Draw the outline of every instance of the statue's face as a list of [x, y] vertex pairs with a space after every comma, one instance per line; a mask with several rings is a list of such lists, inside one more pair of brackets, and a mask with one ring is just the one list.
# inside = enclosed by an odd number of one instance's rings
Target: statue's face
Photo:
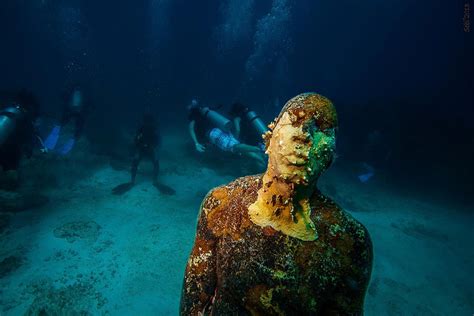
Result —
[[[298, 105], [305, 104], [305, 102], [319, 102], [325, 106], [314, 107], [305, 105], [297, 107], [288, 107], [280, 116], [268, 142], [269, 166], [276, 175], [282, 178], [297, 184], [306, 184], [314, 182], [321, 174], [324, 170], [328, 168], [333, 159], [335, 152], [335, 128], [336, 124], [328, 124], [328, 120], [321, 120], [323, 113], [333, 113], [320, 111], [326, 109], [333, 110], [333, 106], [329, 103], [330, 101], [309, 95], [304, 95], [289, 101]], [[325, 128], [322, 130], [318, 124]]]
[[291, 114], [287, 112], [282, 115], [278, 123], [275, 127], [269, 145], [268, 150], [271, 166], [277, 174], [284, 178], [296, 183], [307, 183], [312, 181], [314, 177], [318, 177], [331, 163], [335, 149], [335, 133], [334, 129], [330, 129], [323, 131], [319, 130], [313, 121], [308, 124], [295, 127], [292, 125]]

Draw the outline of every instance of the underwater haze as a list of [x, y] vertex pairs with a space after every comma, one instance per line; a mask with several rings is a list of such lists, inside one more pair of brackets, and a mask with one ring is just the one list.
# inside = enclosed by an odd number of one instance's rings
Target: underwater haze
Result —
[[[201, 204], [210, 190], [245, 176], [265, 173], [268, 159], [261, 136], [291, 98], [311, 91], [332, 100], [339, 122], [333, 133], [337, 139], [333, 162], [316, 183], [321, 192], [368, 229], [373, 247], [372, 270], [363, 305], [365, 315], [470, 315], [474, 313], [474, 163], [473, 37], [470, 28], [472, 0], [393, 1], [253, 0], [117, 0], [2, 0], [0, 4], [0, 162], [0, 315], [179, 315], [185, 269], [193, 247]], [[28, 91], [31, 98], [18, 104], [38, 102], [31, 120], [31, 151], [25, 150], [24, 138], [11, 136], [28, 132], [25, 126], [8, 129], [9, 107], [18, 91]]]

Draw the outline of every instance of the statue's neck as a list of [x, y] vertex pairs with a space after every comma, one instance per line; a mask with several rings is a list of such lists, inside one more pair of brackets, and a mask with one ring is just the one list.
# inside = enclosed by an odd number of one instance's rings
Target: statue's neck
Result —
[[259, 191], [256, 202], [249, 207], [249, 214], [250, 218], [255, 224], [263, 227], [269, 226], [290, 236], [304, 240], [314, 240], [318, 237], [314, 224], [310, 218], [311, 213], [310, 198], [313, 195], [315, 186], [304, 184], [295, 184], [279, 177], [272, 172], [273, 169], [269, 167], [263, 177], [263, 185]]

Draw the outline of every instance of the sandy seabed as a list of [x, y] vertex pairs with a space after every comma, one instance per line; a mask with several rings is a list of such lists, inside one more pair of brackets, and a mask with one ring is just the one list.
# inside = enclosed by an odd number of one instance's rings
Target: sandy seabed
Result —
[[[66, 158], [41, 158], [43, 178], [54, 184], [33, 187], [49, 198], [49, 202], [42, 206], [18, 212], [2, 212], [8, 223], [1, 234], [0, 261], [0, 315], [37, 315], [43, 313], [55, 315], [177, 315], [184, 269], [193, 241], [197, 215], [200, 203], [208, 190], [218, 185], [232, 181], [237, 173], [245, 174], [246, 170], [237, 170], [238, 159], [225, 167], [212, 168], [211, 164], [186, 153], [185, 144], [176, 139], [163, 146], [160, 180], [177, 190], [174, 196], [162, 195], [150, 183], [151, 164], [142, 164], [136, 186], [121, 196], [111, 195], [111, 188], [129, 180], [128, 166], [118, 167], [103, 157], [83, 153], [79, 145], [71, 156]], [[420, 199], [415, 194], [407, 196], [387, 188], [377, 177], [367, 184], [362, 184], [338, 162], [320, 181], [319, 187], [366, 226], [372, 236], [375, 257], [371, 283], [366, 298], [366, 315], [471, 315], [474, 311], [474, 284], [472, 276], [474, 271], [474, 218], [468, 212]], [[167, 148], [172, 148], [171, 143], [180, 155], [174, 156]], [[54, 173], [54, 182], [43, 174]]]

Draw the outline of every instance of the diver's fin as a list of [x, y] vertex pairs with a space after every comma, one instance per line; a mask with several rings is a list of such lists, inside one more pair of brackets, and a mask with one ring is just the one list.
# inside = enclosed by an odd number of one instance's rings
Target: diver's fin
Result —
[[68, 140], [67, 140], [62, 147], [58, 150], [59, 154], [64, 155], [66, 155], [71, 151], [75, 144], [75, 140], [76, 139], [72, 138]]
[[160, 193], [167, 195], [175, 195], [176, 191], [172, 188], [164, 184], [160, 183], [156, 181], [152, 184], [160, 191]]
[[57, 125], [55, 126], [54, 126], [50, 133], [44, 142], [44, 146], [49, 150], [53, 150], [56, 146], [57, 142], [58, 141], [61, 128], [61, 126]]
[[128, 191], [133, 187], [133, 183], [132, 182], [128, 182], [119, 185], [112, 189], [112, 193], [115, 195], [121, 195]]

